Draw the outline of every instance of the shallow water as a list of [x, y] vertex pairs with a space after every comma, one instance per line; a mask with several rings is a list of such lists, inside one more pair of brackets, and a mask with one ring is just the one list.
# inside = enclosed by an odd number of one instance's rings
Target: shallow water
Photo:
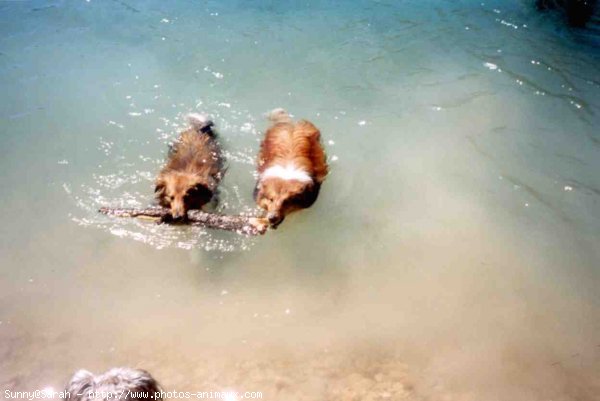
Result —
[[[600, 400], [600, 134], [600, 55], [596, 36], [567, 28], [558, 14], [537, 12], [530, 1], [424, 1], [282, 2], [88, 1], [0, 2], [0, 176], [3, 222], [0, 228], [0, 390], [60, 389], [77, 368], [99, 371], [122, 365], [146, 368], [170, 391], [263, 391], [264, 399], [311, 400], [390, 399], [435, 400]], [[332, 169], [314, 208], [289, 217], [279, 229], [260, 238], [98, 216], [99, 205], [146, 205], [152, 202], [152, 181], [188, 111], [203, 111], [214, 116], [229, 163], [218, 210], [227, 213], [253, 212], [254, 160], [268, 110], [281, 106], [321, 128]]]

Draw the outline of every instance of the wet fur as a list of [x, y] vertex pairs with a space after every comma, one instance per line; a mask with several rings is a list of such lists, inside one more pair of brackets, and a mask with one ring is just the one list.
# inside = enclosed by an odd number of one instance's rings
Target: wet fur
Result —
[[[289, 115], [282, 109], [276, 109], [269, 114], [272, 124], [267, 131], [261, 145], [258, 160], [258, 169], [259, 177], [254, 194], [257, 205], [265, 210], [272, 226], [276, 227], [286, 216], [294, 211], [310, 207], [316, 200], [322, 183], [328, 172], [328, 167], [324, 150], [320, 140], [320, 132], [311, 122], [304, 120], [293, 122]], [[263, 174], [270, 168], [275, 166], [288, 167], [307, 174], [310, 178], [309, 182], [296, 179], [286, 179], [274, 177], [263, 178]]]
[[[63, 398], [66, 400], [81, 401], [104, 400], [113, 400], [117, 399], [126, 400], [162, 400], [161, 394], [154, 395], [161, 392], [160, 386], [154, 378], [147, 372], [143, 370], [126, 368], [114, 368], [102, 374], [96, 376], [90, 372], [85, 370], [78, 370], [64, 389], [71, 396]], [[97, 393], [102, 398], [95, 398], [93, 393]], [[133, 395], [139, 395], [134, 398]]]
[[212, 199], [222, 178], [224, 162], [220, 147], [208, 122], [204, 125], [197, 122], [191, 128], [181, 133], [179, 139], [170, 149], [167, 162], [156, 179], [155, 195], [160, 205], [171, 209], [171, 218], [185, 218], [189, 209], [200, 209]]

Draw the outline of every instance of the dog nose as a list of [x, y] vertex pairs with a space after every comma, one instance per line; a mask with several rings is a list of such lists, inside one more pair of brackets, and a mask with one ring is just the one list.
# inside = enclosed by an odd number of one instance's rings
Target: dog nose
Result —
[[281, 216], [275, 213], [268, 213], [267, 216], [268, 221], [271, 226], [275, 227], [279, 224], [280, 224], [283, 219]]
[[179, 220], [183, 219], [186, 214], [185, 211], [181, 210], [172, 210], [171, 214], [173, 219], [175, 220]]

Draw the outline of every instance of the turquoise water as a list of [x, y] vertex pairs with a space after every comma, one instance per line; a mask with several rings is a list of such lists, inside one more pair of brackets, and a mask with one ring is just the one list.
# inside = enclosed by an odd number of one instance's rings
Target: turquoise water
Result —
[[[264, 399], [310, 400], [391, 399], [428, 400], [593, 400], [600, 394], [600, 133], [600, 54], [595, 34], [567, 28], [558, 13], [539, 13], [529, 1], [182, 2], [95, 0], [0, 2], [0, 177], [3, 217], [0, 232], [0, 390], [61, 389], [75, 369], [84, 368], [99, 372], [120, 364], [148, 369], [168, 390], [201, 391], [230, 389], [264, 392]], [[188, 111], [201, 111], [214, 116], [229, 163], [218, 210], [224, 213], [256, 212], [252, 199], [255, 154], [266, 123], [263, 114], [277, 106], [314, 122], [322, 132], [332, 170], [314, 207], [289, 217], [278, 230], [256, 239], [196, 228], [159, 226], [143, 221], [110, 219], [96, 214], [98, 206], [142, 206], [152, 203], [153, 180]]]

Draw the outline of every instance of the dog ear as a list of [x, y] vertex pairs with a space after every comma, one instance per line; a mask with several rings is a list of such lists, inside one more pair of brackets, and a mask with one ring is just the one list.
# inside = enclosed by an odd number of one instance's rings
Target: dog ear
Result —
[[148, 395], [155, 400], [162, 400], [161, 388], [159, 384], [147, 371], [139, 369], [134, 369], [123, 367], [110, 369], [99, 378], [100, 383], [110, 385], [114, 383], [118, 383], [118, 387], [131, 392], [139, 393], [144, 392], [149, 393]]
[[165, 191], [166, 183], [160, 176], [156, 181], [154, 191], [157, 196], [161, 196], [164, 192]]
[[313, 205], [317, 198], [319, 193], [320, 187], [320, 183], [315, 183], [304, 187], [302, 191], [293, 193], [291, 197], [285, 201], [289, 205], [295, 205], [299, 206], [303, 208], [307, 208]]
[[200, 207], [205, 204], [209, 203], [213, 196], [213, 192], [204, 184], [197, 184], [190, 188], [185, 195], [186, 199], [186, 204], [193, 207]]
[[84, 370], [78, 370], [74, 375], [66, 386], [65, 391], [72, 396], [70, 397], [76, 400], [86, 400], [88, 399], [87, 395], [90, 391], [94, 391], [94, 382], [95, 376], [91, 372]]
[[154, 399], [159, 401], [163, 399], [161, 394], [162, 390], [158, 382], [151, 376], [149, 372], [145, 371], [146, 370], [137, 369], [138, 376], [136, 382], [137, 387], [139, 392], [147, 392], [156, 395]]
[[253, 191], [253, 198], [255, 202], [259, 199], [260, 193], [262, 190], [262, 185], [259, 183], [257, 183]]

